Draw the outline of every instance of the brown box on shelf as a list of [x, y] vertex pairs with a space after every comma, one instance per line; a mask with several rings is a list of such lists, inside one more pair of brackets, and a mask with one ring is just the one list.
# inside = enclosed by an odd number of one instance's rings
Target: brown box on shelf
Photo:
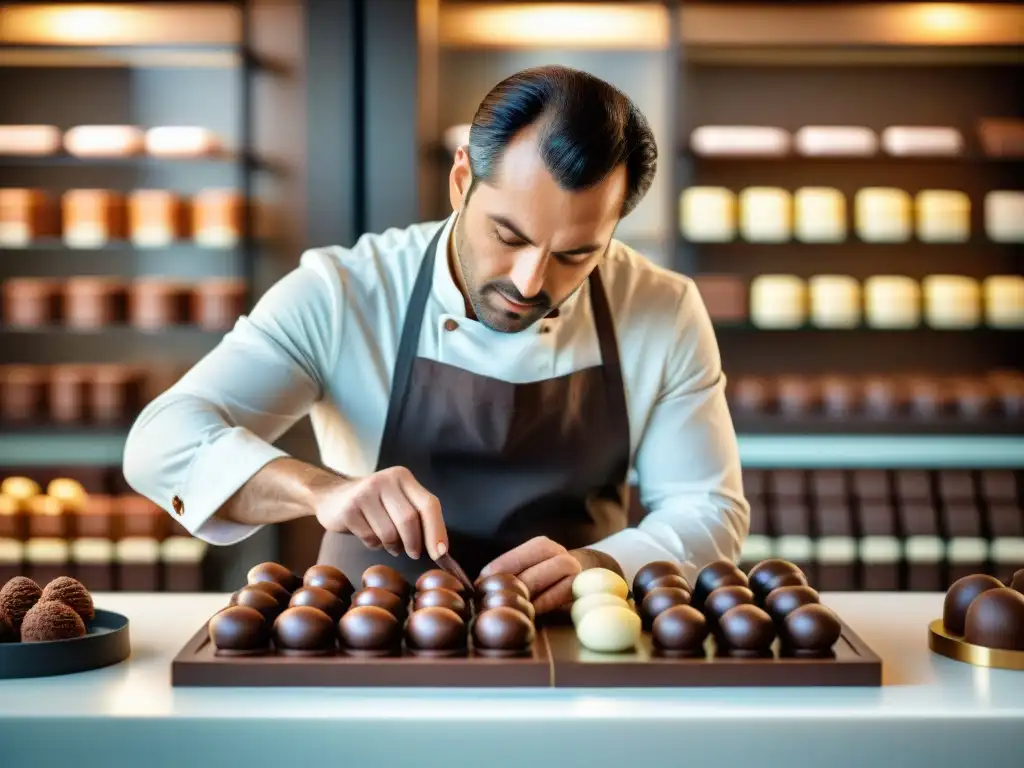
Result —
[[761, 470], [744, 468], [742, 471], [742, 480], [744, 493], [748, 498], [758, 496], [763, 496], [767, 489], [766, 472]]
[[986, 380], [957, 377], [950, 380], [947, 385], [953, 408], [958, 416], [965, 419], [978, 419], [990, 416], [996, 411], [996, 400], [991, 386]]
[[814, 378], [799, 376], [780, 376], [776, 382], [776, 392], [777, 406], [780, 413], [786, 416], [803, 416], [819, 411], [821, 407], [821, 393], [818, 387], [818, 383]]
[[840, 376], [827, 376], [822, 378], [819, 384], [822, 411], [828, 416], [834, 418], [845, 418], [857, 412], [861, 407], [862, 394], [860, 384], [853, 378]]
[[93, 421], [101, 423], [123, 423], [129, 421], [139, 410], [139, 396], [141, 373], [130, 365], [113, 365], [93, 366], [90, 393], [90, 411]]
[[42, 190], [34, 189], [2, 188], [0, 192], [0, 246], [12, 248], [26, 247], [35, 241], [56, 236], [59, 230], [58, 226], [57, 205]]
[[846, 499], [848, 495], [847, 477], [844, 472], [837, 470], [817, 470], [810, 473], [811, 496], [819, 502], [826, 499]]
[[102, 277], [72, 277], [67, 280], [64, 286], [64, 322], [67, 327], [80, 330], [90, 330], [121, 323], [124, 318], [125, 293], [126, 289], [124, 282], [116, 278]]
[[23, 561], [24, 555], [24, 542], [17, 538], [10, 538], [0, 535], [0, 588], [11, 578], [23, 574], [25, 569]]
[[115, 588], [114, 567], [115, 544], [106, 536], [87, 536], [78, 538], [71, 542], [71, 558], [74, 564], [75, 577], [91, 591], [111, 591]]
[[155, 538], [143, 537], [126, 537], [115, 543], [116, 581], [119, 590], [149, 592], [158, 591], [160, 587], [160, 543]]
[[23, 541], [27, 536], [27, 525], [26, 516], [19, 500], [10, 496], [0, 494], [0, 541], [5, 539]]
[[745, 572], [758, 563], [773, 556], [774, 551], [766, 504], [764, 498], [758, 494], [753, 495], [747, 494], [747, 498], [750, 508], [750, 517], [749, 532], [744, 542], [740, 560], [741, 567]]
[[60, 502], [55, 498], [45, 495], [39, 495], [27, 500], [28, 521], [27, 528], [29, 538], [53, 538], [62, 539], [68, 536], [68, 519]]
[[986, 155], [994, 157], [1024, 157], [1024, 120], [1008, 118], [984, 118], [979, 121], [978, 130], [979, 137], [982, 148]]
[[695, 276], [694, 280], [711, 319], [729, 322], [738, 322], [748, 319], [748, 294], [746, 281], [736, 276], [707, 274]]
[[80, 538], [99, 539], [114, 539], [118, 532], [116, 524], [118, 518], [117, 514], [118, 500], [113, 496], [102, 494], [90, 494], [83, 508], [76, 512], [74, 516], [75, 528], [75, 535]]
[[858, 548], [861, 570], [860, 585], [864, 591], [895, 591], [900, 589], [900, 564], [903, 558], [903, 546], [897, 534], [896, 514], [889, 500], [862, 500], [857, 505], [857, 527], [860, 533]]
[[1017, 571], [1024, 568], [1024, 509], [1016, 501], [998, 501], [989, 506], [987, 512], [987, 523], [991, 538], [990, 553], [994, 574], [1008, 584], [1012, 575]]
[[980, 477], [981, 491], [983, 497], [988, 503], [1003, 502], [1015, 502], [1019, 498], [1018, 486], [1014, 472], [1006, 470], [983, 470]]
[[167, 537], [167, 525], [169, 517], [165, 511], [145, 497], [137, 494], [126, 494], [119, 498], [118, 503], [121, 520], [121, 529], [119, 535], [123, 538], [150, 538], [159, 541]]
[[907, 588], [912, 591], [944, 591], [948, 586], [943, 565], [946, 549], [945, 544], [940, 536], [936, 511], [931, 503], [920, 501], [903, 502], [899, 508], [900, 520], [905, 539], [904, 549], [907, 566]]
[[0, 366], [0, 420], [12, 423], [29, 423], [41, 421], [44, 417], [46, 406], [46, 370], [39, 366]]
[[951, 393], [943, 381], [935, 378], [922, 378], [916, 377], [908, 379], [905, 385], [905, 389], [908, 395], [910, 410], [913, 416], [920, 419], [931, 419], [946, 415], [950, 412], [952, 400]]
[[189, 289], [185, 284], [175, 280], [159, 278], [137, 279], [130, 288], [128, 303], [128, 317], [131, 325], [144, 330], [157, 330], [171, 326], [187, 323], [189, 312]]
[[807, 491], [807, 478], [804, 472], [797, 470], [774, 470], [768, 474], [768, 489], [770, 494], [776, 497], [787, 499], [803, 499]]
[[890, 496], [889, 476], [885, 470], [855, 470], [851, 478], [854, 496], [862, 500], [888, 500]]
[[818, 538], [816, 543], [817, 567], [817, 589], [824, 591], [853, 591], [857, 585], [857, 544], [854, 534], [851, 513], [847, 499], [842, 497], [834, 497], [818, 501], [814, 511]]
[[90, 380], [90, 370], [87, 366], [77, 365], [61, 365], [50, 368], [48, 381], [49, 420], [62, 424], [84, 423], [88, 418], [88, 392]]
[[161, 543], [161, 557], [164, 568], [164, 585], [168, 592], [195, 592], [202, 591], [203, 583], [203, 563], [207, 548], [207, 543], [187, 535], [173, 535]]
[[188, 231], [188, 208], [177, 194], [169, 190], [155, 189], [139, 189], [132, 192], [128, 198], [128, 235], [135, 245], [141, 247], [158, 247], [170, 245], [187, 237]]
[[233, 248], [239, 243], [244, 229], [244, 202], [240, 193], [230, 189], [205, 189], [196, 194], [191, 201], [192, 219], [192, 235], [196, 242], [204, 246], [214, 248]]
[[125, 202], [121, 194], [113, 190], [97, 189], [72, 189], [65, 192], [62, 198], [62, 229], [64, 242], [74, 248], [97, 248], [125, 237], [126, 231], [126, 221]]
[[947, 560], [949, 565], [948, 580], [950, 584], [964, 576], [985, 572], [989, 554], [989, 544], [984, 535], [982, 518], [980, 509], [970, 500], [943, 504], [944, 525], [948, 537], [947, 548]]
[[866, 377], [861, 384], [862, 407], [865, 413], [875, 418], [886, 418], [903, 413], [906, 407], [907, 399], [907, 394], [894, 379], [886, 377]]
[[938, 472], [938, 484], [940, 497], [944, 503], [964, 502], [974, 500], [974, 483], [970, 472], [955, 470], [943, 470]]
[[1000, 409], [1005, 415], [1015, 418], [1024, 416], [1024, 376], [1016, 372], [995, 372], [988, 377], [988, 382], [992, 389]]
[[205, 280], [195, 286], [192, 297], [192, 311], [191, 316], [195, 324], [207, 330], [228, 330], [245, 311], [246, 285], [243, 280], [229, 279]]
[[811, 583], [817, 583], [814, 546], [809, 509], [802, 499], [790, 497], [776, 499], [771, 510], [771, 520], [774, 537], [775, 556], [790, 561], [802, 569]]
[[20, 328], [34, 328], [48, 326], [56, 323], [60, 315], [60, 282], [47, 278], [18, 277], [5, 280], [2, 287], [3, 321], [8, 326]]
[[25, 560], [27, 568], [27, 575], [43, 588], [51, 581], [61, 576], [69, 575], [71, 568], [68, 542], [62, 538], [50, 537], [35, 537], [29, 539], [25, 544]]
[[933, 494], [931, 480], [927, 472], [920, 470], [900, 470], [895, 473], [896, 496], [903, 502], [921, 502], [929, 504], [933, 504]]
[[730, 406], [737, 412], [751, 414], [763, 414], [773, 411], [775, 407], [775, 392], [773, 382], [765, 378], [750, 376], [743, 376], [735, 379], [727, 388], [727, 398]]

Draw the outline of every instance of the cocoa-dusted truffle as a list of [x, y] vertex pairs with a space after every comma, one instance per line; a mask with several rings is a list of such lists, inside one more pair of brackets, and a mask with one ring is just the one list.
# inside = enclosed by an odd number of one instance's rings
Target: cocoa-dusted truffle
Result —
[[522, 595], [525, 599], [530, 600], [531, 596], [530, 591], [526, 584], [514, 574], [501, 573], [491, 575], [479, 580], [475, 585], [477, 600], [481, 600], [483, 595], [490, 592], [506, 590], [516, 592]]
[[646, 630], [651, 629], [654, 621], [659, 614], [671, 607], [677, 605], [687, 605], [690, 601], [690, 595], [684, 590], [677, 587], [656, 587], [648, 590], [640, 606], [639, 612], [642, 622], [642, 627]]
[[751, 588], [758, 604], [762, 604], [769, 593], [780, 586], [790, 586], [807, 585], [807, 580], [802, 571], [793, 563], [779, 559], [768, 559], [759, 563], [752, 568], [748, 575]]
[[421, 592], [441, 588], [454, 592], [460, 595], [464, 595], [466, 589], [460, 580], [453, 575], [441, 569], [431, 569], [422, 574], [418, 579], [416, 583], [416, 591]]
[[401, 641], [401, 626], [398, 620], [393, 614], [381, 607], [369, 605], [351, 607], [339, 621], [338, 629], [343, 650], [350, 655], [371, 656], [380, 656], [391, 655], [397, 651]]
[[416, 611], [430, 607], [442, 607], [452, 610], [465, 621], [470, 618], [470, 609], [460, 594], [448, 589], [439, 587], [418, 592], [414, 602], [414, 610]]
[[314, 565], [307, 569], [303, 578], [303, 585], [307, 587], [316, 587], [325, 589], [338, 597], [347, 604], [355, 590], [347, 576], [338, 568], [328, 565]]
[[[211, 618], [208, 624], [208, 633], [211, 641], [215, 647], [217, 655], [230, 656], [260, 655], [269, 652], [270, 634], [269, 625], [261, 612], [254, 608], [243, 605], [236, 605], [224, 609]], [[254, 590], [254, 594], [269, 597], [264, 593]]]
[[783, 624], [782, 637], [788, 652], [798, 656], [821, 656], [828, 655], [841, 634], [841, 623], [830, 609], [820, 604], [807, 604], [795, 609], [786, 616]]
[[94, 606], [92, 596], [83, 584], [73, 578], [62, 576], [48, 583], [41, 593], [40, 601], [53, 600], [61, 602], [75, 610], [84, 621], [91, 621], [95, 616]]
[[477, 615], [473, 623], [474, 646], [477, 653], [488, 656], [508, 656], [523, 655], [529, 651], [535, 638], [535, 628], [533, 623], [521, 612], [513, 608], [503, 606], [486, 610]]
[[42, 590], [33, 580], [23, 576], [18, 576], [9, 580], [0, 592], [0, 612], [4, 613], [16, 631], [19, 631], [25, 615], [41, 598]]
[[1010, 581], [1009, 587], [1013, 589], [1023, 594], [1024, 594], [1024, 568], [1014, 573]]
[[740, 586], [725, 586], [717, 589], [710, 593], [704, 602], [704, 612], [711, 626], [716, 626], [720, 618], [729, 610], [739, 605], [754, 603], [754, 594], [749, 588]]
[[698, 656], [704, 653], [703, 645], [708, 633], [707, 621], [704, 615], [690, 605], [675, 605], [660, 613], [654, 621], [652, 629], [653, 648], [657, 654], [674, 657]]
[[964, 635], [965, 631], [966, 616], [971, 603], [981, 594], [989, 590], [1005, 587], [997, 578], [984, 574], [970, 574], [959, 579], [951, 585], [945, 596], [943, 607], [943, 626], [948, 633], [960, 636]]
[[346, 607], [340, 598], [328, 590], [317, 587], [302, 587], [293, 594], [289, 603], [289, 607], [308, 606], [319, 609], [328, 615], [334, 623], [338, 622], [345, 611]]
[[247, 580], [250, 585], [260, 582], [271, 582], [279, 584], [290, 593], [299, 588], [302, 583], [301, 579], [284, 566], [273, 562], [265, 562], [251, 568], [247, 575]]
[[232, 605], [251, 608], [258, 611], [270, 627], [286, 606], [281, 605], [278, 600], [266, 591], [258, 588], [259, 584], [242, 588], [233, 598]]
[[772, 643], [776, 636], [774, 625], [769, 615], [756, 605], [745, 604], [734, 607], [721, 616], [718, 623], [718, 632], [717, 636], [730, 656], [753, 657], [770, 655]]
[[485, 593], [479, 598], [478, 605], [480, 611], [504, 606], [511, 607], [524, 613], [531, 621], [535, 621], [535, 609], [532, 603], [517, 592], [506, 590], [499, 590]]
[[1001, 587], [986, 591], [975, 598], [971, 603], [967, 613], [964, 639], [969, 643], [995, 649], [1018, 651], [1024, 651], [1024, 595], [1009, 588]]
[[771, 591], [765, 599], [764, 606], [766, 611], [777, 624], [784, 621], [787, 615], [803, 605], [820, 603], [819, 594], [809, 586], [799, 585], [795, 586], [783, 586]]
[[253, 583], [248, 585], [248, 587], [254, 589], [262, 591], [274, 598], [277, 602], [282, 611], [287, 607], [291, 597], [291, 593], [279, 584], [275, 582], [264, 581]]
[[368, 587], [356, 592], [352, 598], [352, 606], [376, 606], [388, 611], [400, 621], [404, 623], [407, 613], [406, 601], [394, 593], [384, 589], [375, 587]]
[[673, 574], [669, 574], [655, 579], [647, 585], [646, 590], [649, 591], [654, 588], [661, 587], [673, 587], [682, 589], [687, 592], [692, 594], [693, 588], [685, 578], [681, 576]]
[[285, 610], [275, 621], [273, 627], [273, 635], [274, 643], [280, 653], [285, 655], [308, 656], [330, 655], [335, 650], [335, 624], [325, 612], [310, 606], [297, 606]]
[[449, 608], [434, 606], [413, 611], [406, 625], [406, 645], [415, 655], [432, 656], [449, 656], [464, 652], [466, 648], [466, 625], [462, 618]]
[[0, 644], [6, 643], [15, 642], [19, 639], [19, 634], [15, 630], [11, 622], [3, 611], [0, 609]]
[[385, 565], [374, 565], [365, 570], [362, 577], [362, 588], [376, 588], [386, 590], [400, 597], [404, 603], [408, 602], [412, 591], [412, 587], [397, 570]]
[[683, 578], [683, 571], [677, 563], [669, 561], [652, 561], [639, 569], [634, 577], [632, 585], [632, 593], [635, 602], [641, 603], [652, 582], [663, 577], [671, 575]]
[[23, 642], [39, 642], [63, 640], [81, 637], [86, 634], [86, 627], [80, 616], [73, 608], [56, 601], [39, 601], [26, 613], [22, 622], [20, 635]]
[[736, 586], [749, 587], [747, 577], [733, 562], [726, 560], [719, 560], [704, 567], [698, 574], [691, 602], [696, 608], [702, 609], [707, 596], [716, 589], [726, 586]]

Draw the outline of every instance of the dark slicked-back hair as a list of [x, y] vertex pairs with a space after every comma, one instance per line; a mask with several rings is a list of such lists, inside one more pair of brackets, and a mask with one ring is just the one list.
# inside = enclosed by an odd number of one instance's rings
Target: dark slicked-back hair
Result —
[[497, 172], [505, 150], [518, 132], [540, 121], [539, 147], [545, 166], [561, 188], [574, 191], [585, 189], [599, 183], [616, 167], [625, 162], [627, 174], [627, 190], [621, 217], [628, 215], [645, 195], [651, 184], [656, 170], [657, 149], [653, 134], [643, 114], [629, 98], [608, 83], [582, 71], [559, 66], [545, 66], [521, 71], [498, 83], [482, 101], [472, 121], [469, 143], [469, 153], [474, 185], [491, 180]]

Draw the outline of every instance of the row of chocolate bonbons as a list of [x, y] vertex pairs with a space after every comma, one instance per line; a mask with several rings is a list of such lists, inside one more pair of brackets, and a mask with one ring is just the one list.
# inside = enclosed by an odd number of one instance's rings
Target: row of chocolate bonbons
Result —
[[169, 278], [139, 278], [129, 281], [114, 277], [84, 276], [60, 279], [44, 278], [10, 278], [2, 284], [3, 321], [11, 327], [37, 327], [60, 323], [69, 328], [89, 330], [125, 322], [140, 329], [157, 329], [172, 325], [192, 323], [209, 330], [229, 329], [244, 311], [247, 292], [245, 281], [233, 278], [213, 278], [191, 283]]
[[231, 189], [204, 189], [189, 198], [165, 189], [139, 189], [126, 194], [106, 189], [74, 189], [66, 191], [56, 200], [41, 189], [3, 188], [0, 192], [0, 246], [15, 248], [28, 246], [37, 241], [60, 236], [68, 246], [79, 248], [99, 248], [111, 242], [128, 239], [138, 247], [164, 247], [186, 239], [209, 248], [231, 248], [238, 244], [244, 230], [244, 208], [241, 193]]
[[[679, 203], [680, 228], [683, 235], [692, 242], [729, 242], [739, 237], [750, 242], [775, 243], [795, 240], [811, 243], [843, 242], [848, 236], [847, 200], [840, 190], [828, 186], [799, 188], [793, 193], [779, 187], [753, 186], [743, 189], [738, 195], [725, 187], [695, 186], [683, 190]], [[971, 199], [960, 190], [930, 189], [919, 191], [914, 198], [905, 190], [888, 187], [868, 187], [856, 191], [853, 209], [854, 228], [860, 240], [871, 243], [897, 243], [909, 241], [915, 230], [919, 241], [931, 243], [966, 242], [971, 234]], [[1024, 243], [1024, 191], [994, 190], [984, 196], [984, 228], [989, 240], [1000, 243]]]
[[64, 131], [54, 125], [29, 125], [7, 124], [0, 126], [0, 154], [42, 157], [59, 153], [61, 149], [74, 156], [85, 158], [115, 158], [136, 156], [144, 153], [155, 157], [184, 158], [208, 156], [222, 153], [225, 147], [222, 138], [212, 130], [199, 126], [154, 126], [147, 129], [132, 125], [78, 125]]

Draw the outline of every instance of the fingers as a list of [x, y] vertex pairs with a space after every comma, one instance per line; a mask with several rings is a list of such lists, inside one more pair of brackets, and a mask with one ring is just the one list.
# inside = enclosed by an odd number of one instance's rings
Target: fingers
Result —
[[382, 543], [359, 510], [355, 509], [350, 515], [346, 516], [345, 523], [345, 529], [350, 533], [360, 539], [365, 546], [370, 549], [381, 549]]
[[382, 489], [381, 500], [393, 525], [396, 529], [401, 539], [401, 544], [407, 554], [413, 559], [419, 559], [423, 546], [423, 535], [420, 515], [398, 485], [394, 484], [389, 484]]
[[571, 588], [575, 575], [566, 575], [532, 601], [537, 615], [552, 611], [571, 604], [572, 600], [572, 593]]
[[537, 596], [556, 585], [565, 578], [573, 579], [581, 570], [579, 562], [570, 554], [563, 552], [563, 553], [543, 561], [523, 571], [517, 575], [528, 587], [531, 595]]
[[508, 573], [519, 575], [528, 569], [546, 560], [556, 557], [565, 552], [565, 549], [547, 537], [536, 537], [501, 555], [482, 569], [479, 577], [484, 577], [497, 573]]
[[439, 500], [422, 486], [409, 471], [403, 468], [395, 468], [395, 476], [402, 492], [418, 513], [423, 537], [422, 541], [431, 559], [436, 559], [448, 550], [448, 536]]
[[402, 549], [402, 540], [383, 503], [379, 497], [366, 494], [360, 500], [360, 509], [362, 515], [384, 547], [392, 556], [396, 556]]

